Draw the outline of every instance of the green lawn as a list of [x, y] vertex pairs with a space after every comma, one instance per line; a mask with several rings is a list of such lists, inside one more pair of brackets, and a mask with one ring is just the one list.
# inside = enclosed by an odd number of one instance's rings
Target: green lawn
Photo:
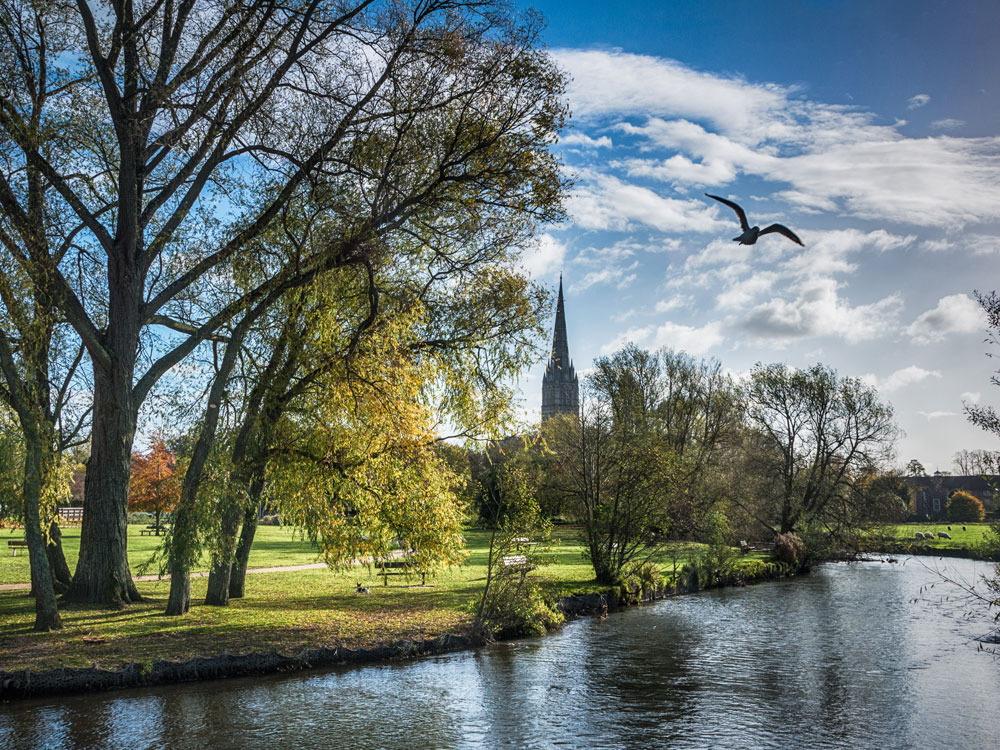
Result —
[[[320, 560], [316, 548], [308, 541], [288, 528], [273, 526], [258, 526], [249, 562], [249, 567], [271, 567], [312, 563]], [[23, 539], [23, 529], [0, 529], [0, 584], [11, 583], [26, 583], [30, 580], [27, 550], [18, 550], [15, 557], [11, 553], [5, 541], [13, 539]], [[164, 537], [140, 535], [140, 530], [145, 528], [146, 524], [129, 524], [128, 555], [133, 575], [138, 575], [143, 564], [149, 561], [162, 542]], [[75, 569], [79, 552], [80, 526], [62, 529], [64, 549], [70, 569]], [[207, 562], [204, 558], [196, 570], [208, 570]], [[153, 565], [146, 572], [153, 575], [158, 572], [157, 566]]]
[[[965, 548], [974, 549], [983, 544], [990, 529], [990, 523], [964, 524], [967, 530], [963, 530], [963, 524], [957, 523], [917, 523], [913, 524], [900, 524], [884, 529], [894, 541], [918, 544], [925, 544], [933, 549], [960, 549]], [[930, 532], [934, 534], [934, 539], [929, 541], [916, 540], [915, 533], [919, 532]], [[936, 533], [944, 531], [952, 537], [950, 540], [938, 537]]]
[[[118, 612], [67, 604], [61, 608], [64, 630], [45, 634], [32, 633], [33, 601], [22, 592], [0, 592], [0, 669], [98, 665], [111, 669], [131, 660], [148, 661], [157, 658], [183, 659], [212, 653], [279, 650], [288, 651], [321, 645], [354, 646], [466, 631], [471, 623], [471, 604], [483, 586], [489, 541], [488, 532], [469, 529], [465, 537], [469, 555], [464, 564], [428, 577], [426, 586], [419, 586], [419, 578], [394, 577], [386, 587], [366, 566], [340, 573], [326, 569], [249, 575], [246, 596], [224, 608], [203, 606], [206, 578], [192, 579], [193, 610], [185, 617], [164, 617], [169, 581], [140, 582], [137, 587], [147, 601]], [[540, 583], [550, 596], [600, 590], [573, 529], [559, 528], [551, 553], [552, 563], [535, 571]], [[299, 564], [316, 560], [315, 552], [292, 532], [274, 527], [261, 527], [251, 558], [252, 567]], [[666, 574], [682, 566], [701, 546], [677, 542], [658, 561]], [[130, 559], [134, 564], [154, 550], [157, 540], [130, 536]], [[66, 539], [67, 554], [75, 557], [79, 531]], [[367, 597], [354, 592], [357, 581], [372, 588]], [[26, 566], [20, 577], [6, 571], [6, 579], [26, 579]]]

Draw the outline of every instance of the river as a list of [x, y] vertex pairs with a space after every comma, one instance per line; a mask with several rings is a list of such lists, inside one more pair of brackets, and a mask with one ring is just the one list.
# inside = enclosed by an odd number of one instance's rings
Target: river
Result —
[[744, 588], [709, 591], [614, 613], [604, 619], [580, 619], [552, 636], [408, 663], [333, 670], [26, 702], [0, 708], [0, 747], [8, 748], [544, 748], [548, 747], [671, 748], [995, 748], [1000, 746], [1000, 659], [978, 651], [974, 637], [990, 631], [990, 618], [956, 598], [956, 590], [939, 583], [931, 564], [971, 581], [991, 568], [982, 562], [922, 558], [896, 563], [821, 564], [809, 576]]

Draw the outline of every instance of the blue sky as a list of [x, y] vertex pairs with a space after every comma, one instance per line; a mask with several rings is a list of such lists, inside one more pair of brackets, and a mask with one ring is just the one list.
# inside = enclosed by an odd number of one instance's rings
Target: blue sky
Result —
[[[628, 340], [648, 348], [666, 346], [716, 358], [738, 377], [759, 361], [805, 366], [819, 361], [872, 383], [893, 406], [905, 435], [898, 447], [899, 464], [916, 457], [929, 469], [949, 470], [956, 449], [1000, 448], [1000, 442], [966, 423], [962, 402], [1000, 402], [1000, 390], [988, 382], [997, 361], [986, 358], [985, 329], [972, 292], [1000, 288], [1000, 55], [994, 51], [1000, 8], [997, 2], [812, 2], [627, 3], [532, 3], [549, 20], [544, 40], [572, 80], [567, 97], [574, 116], [558, 148], [575, 183], [568, 205], [570, 221], [547, 229], [525, 263], [538, 280], [553, 286], [564, 273], [570, 350], [579, 371]], [[754, 224], [782, 221], [803, 237], [804, 249], [773, 233], [747, 249], [730, 241], [740, 229], [731, 210], [703, 196], [708, 191], [741, 202]], [[538, 417], [542, 363], [522, 378], [523, 405], [529, 417]]]

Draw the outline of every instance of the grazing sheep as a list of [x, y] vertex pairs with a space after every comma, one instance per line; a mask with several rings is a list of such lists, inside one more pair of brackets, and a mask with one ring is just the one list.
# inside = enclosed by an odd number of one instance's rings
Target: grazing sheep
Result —
[[920, 540], [922, 540], [924, 537], [923, 533], [919, 531], [918, 530], [915, 534], [915, 539]]
[[965, 525], [963, 525], [962, 529], [963, 531], [967, 531], [967, 526]]
[[950, 525], [948, 525], [947, 528], [948, 531], [950, 531], [952, 530], [952, 526]]
[[940, 538], [946, 539], [950, 540], [952, 538], [951, 535], [944, 531], [939, 531], [937, 535]]

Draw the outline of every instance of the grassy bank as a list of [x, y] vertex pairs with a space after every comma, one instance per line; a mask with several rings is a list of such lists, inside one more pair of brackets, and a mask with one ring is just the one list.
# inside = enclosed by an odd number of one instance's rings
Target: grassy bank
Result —
[[[22, 592], [0, 592], [0, 669], [48, 669], [64, 666], [98, 666], [111, 670], [131, 661], [148, 662], [158, 658], [180, 660], [225, 652], [237, 653], [296, 650], [306, 646], [366, 646], [403, 639], [429, 638], [446, 632], [463, 633], [471, 627], [471, 604], [483, 586], [489, 543], [489, 533], [471, 529], [466, 536], [469, 557], [463, 565], [427, 578], [427, 586], [419, 586], [419, 579], [391, 578], [387, 587], [364, 566], [340, 573], [326, 569], [251, 575], [247, 579], [246, 597], [223, 608], [202, 605], [207, 579], [192, 579], [193, 609], [181, 619], [163, 616], [170, 582], [158, 581], [137, 584], [146, 602], [119, 612], [67, 605], [61, 609], [64, 629], [53, 634], [32, 633], [33, 601]], [[535, 573], [545, 592], [552, 597], [600, 590], [573, 530], [559, 528], [551, 563]], [[250, 561], [253, 566], [293, 565], [316, 560], [315, 551], [288, 531], [265, 526]], [[657, 562], [667, 576], [700, 552], [701, 545], [677, 542]], [[130, 550], [130, 560], [149, 554], [157, 539], [141, 538], [146, 550]], [[356, 594], [356, 582], [372, 587], [370, 596]], [[742, 557], [741, 564], [755, 564], [763, 555]]]

